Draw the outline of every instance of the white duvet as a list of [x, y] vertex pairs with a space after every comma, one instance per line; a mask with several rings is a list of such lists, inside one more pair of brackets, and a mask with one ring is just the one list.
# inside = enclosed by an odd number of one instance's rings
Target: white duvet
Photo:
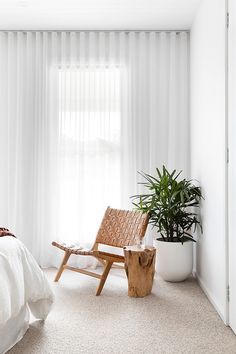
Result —
[[18, 315], [22, 308], [27, 304], [35, 317], [39, 319], [45, 319], [50, 311], [53, 301], [53, 294], [46, 278], [33, 257], [21, 241], [10, 236], [0, 238], [0, 330], [5, 325], [8, 320], [13, 318]]

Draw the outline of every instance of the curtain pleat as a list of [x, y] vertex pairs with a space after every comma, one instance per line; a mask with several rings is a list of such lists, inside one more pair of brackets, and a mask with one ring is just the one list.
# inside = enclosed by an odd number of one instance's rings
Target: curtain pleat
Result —
[[[28, 247], [42, 266], [58, 265], [60, 254], [50, 246], [52, 240], [89, 247], [93, 241], [106, 206], [122, 208], [133, 208], [129, 196], [141, 191], [139, 171], [154, 173], [156, 168], [165, 165], [170, 169], [181, 169], [187, 177], [189, 170], [189, 37], [187, 32], [84, 32], [0, 32], [0, 159], [2, 167], [0, 178], [0, 190], [2, 201], [0, 208], [0, 224], [9, 227]], [[87, 258], [76, 261], [83, 266], [94, 265]]]

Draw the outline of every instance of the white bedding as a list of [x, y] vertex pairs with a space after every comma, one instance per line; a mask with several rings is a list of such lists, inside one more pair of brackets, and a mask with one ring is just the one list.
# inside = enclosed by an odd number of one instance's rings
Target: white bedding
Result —
[[[33, 257], [21, 241], [10, 236], [0, 238], [0, 305], [0, 333], [2, 333], [7, 326], [10, 320], [15, 318], [19, 315], [23, 308], [27, 305], [35, 317], [39, 319], [46, 319], [53, 302], [53, 294], [46, 278]], [[5, 349], [0, 338], [0, 353], [3, 353]]]
[[4, 354], [5, 353], [11, 348], [19, 341], [20, 341], [26, 332], [29, 327], [29, 320], [30, 316], [29, 311], [27, 303], [21, 310], [19, 314], [15, 317], [8, 320], [4, 326], [0, 328], [0, 354]]

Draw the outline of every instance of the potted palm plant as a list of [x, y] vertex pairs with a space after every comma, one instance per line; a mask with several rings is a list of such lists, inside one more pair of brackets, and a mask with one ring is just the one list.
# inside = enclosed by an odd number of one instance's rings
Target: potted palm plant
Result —
[[175, 169], [171, 174], [164, 165], [162, 171], [156, 168], [156, 177], [142, 172], [141, 175], [146, 181], [140, 183], [149, 191], [145, 194], [136, 195], [131, 197], [135, 208], [150, 215], [149, 222], [152, 226], [157, 228], [158, 236], [156, 240], [157, 256], [157, 273], [161, 275], [164, 280], [171, 281], [183, 281], [192, 273], [193, 259], [193, 255], [192, 246], [194, 241], [193, 234], [198, 226], [202, 229], [201, 223], [196, 212], [196, 210], [199, 206], [202, 195], [200, 187], [194, 185], [191, 180], [183, 179], [179, 179], [181, 172], [177, 173]]

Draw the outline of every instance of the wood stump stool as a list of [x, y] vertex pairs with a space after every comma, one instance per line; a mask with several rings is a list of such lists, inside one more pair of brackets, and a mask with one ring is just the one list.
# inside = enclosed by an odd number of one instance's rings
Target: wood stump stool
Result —
[[142, 248], [141, 246], [124, 246], [125, 268], [128, 280], [128, 295], [131, 297], [144, 297], [151, 293], [155, 271], [155, 267], [156, 249], [153, 247]]

